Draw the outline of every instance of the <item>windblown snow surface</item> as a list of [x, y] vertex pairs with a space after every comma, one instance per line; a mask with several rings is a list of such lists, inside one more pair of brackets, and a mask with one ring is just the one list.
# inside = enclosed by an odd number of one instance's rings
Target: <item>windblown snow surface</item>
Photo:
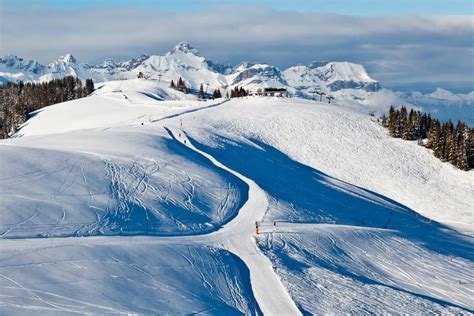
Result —
[[132, 313], [169, 315], [186, 314], [253, 314], [258, 312], [250, 287], [248, 269], [238, 257], [224, 250], [203, 246], [186, 244], [156, 243], [151, 240], [100, 238], [88, 238], [87, 241], [66, 240], [14, 240], [2, 241], [0, 256], [0, 286], [1, 290], [0, 309], [2, 314], [16, 314], [20, 313], [35, 314], [128, 314]]
[[[206, 314], [443, 313], [474, 314], [474, 247], [473, 239], [474, 173], [461, 171], [434, 158], [428, 150], [413, 143], [390, 138], [374, 118], [344, 106], [301, 100], [254, 97], [225, 101], [200, 102], [169, 89], [157, 81], [132, 80], [107, 82], [90, 97], [47, 107], [33, 114], [14, 138], [0, 141], [0, 313], [109, 313]], [[260, 234], [255, 236], [255, 220], [260, 221]]]

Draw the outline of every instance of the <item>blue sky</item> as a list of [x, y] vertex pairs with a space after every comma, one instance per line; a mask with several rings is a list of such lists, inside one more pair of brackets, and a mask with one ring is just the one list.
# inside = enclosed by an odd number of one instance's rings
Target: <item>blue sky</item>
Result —
[[215, 62], [234, 65], [244, 60], [270, 63], [283, 69], [296, 64], [308, 64], [314, 61], [347, 61], [363, 64], [372, 77], [380, 81], [383, 86], [394, 89], [407, 90], [415, 89], [425, 92], [441, 87], [457, 92], [468, 92], [474, 89], [474, 0], [261, 0], [222, 1], [210, 0], [132, 0], [41, 0], [0, 0], [0, 57], [11, 53], [46, 64], [66, 53], [72, 53], [80, 62], [99, 63], [108, 57], [120, 62], [143, 54], [162, 54], [168, 51], [178, 42], [186, 41], [198, 48], [202, 55]]
[[408, 15], [473, 14], [474, 6], [474, 0], [241, 0], [237, 1], [215, 0], [136, 0], [132, 1], [128, 0], [77, 0], [73, 1], [65, 0], [23, 0], [9, 1], [13, 3], [34, 3], [68, 9], [73, 9], [89, 7], [126, 6], [157, 8], [161, 10], [180, 12], [204, 10], [215, 4], [230, 3], [244, 5], [259, 5], [277, 10], [305, 12], [327, 12], [348, 15]]

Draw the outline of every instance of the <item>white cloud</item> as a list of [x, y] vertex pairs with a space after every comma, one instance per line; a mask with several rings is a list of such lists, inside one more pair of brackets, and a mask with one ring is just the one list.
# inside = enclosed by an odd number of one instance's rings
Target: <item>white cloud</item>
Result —
[[455, 86], [471, 86], [474, 73], [473, 55], [474, 16], [444, 16], [422, 17], [412, 16], [392, 17], [360, 17], [325, 14], [275, 11], [261, 7], [230, 5], [217, 5], [206, 11], [197, 12], [175, 13], [120, 7], [71, 11], [59, 10], [38, 6], [14, 6], [6, 4], [2, 6], [1, 19], [0, 55], [11, 53], [47, 62], [66, 52], [72, 52], [80, 61], [98, 62], [107, 57], [122, 59], [133, 57], [141, 53], [163, 53], [178, 41], [189, 41], [199, 49], [203, 55], [217, 62], [235, 63], [245, 59], [267, 62], [283, 67], [298, 63], [308, 63], [314, 60], [347, 60], [364, 64], [376, 79], [387, 85], [401, 85], [405, 82], [421, 85], [425, 83], [434, 85], [438, 82]]

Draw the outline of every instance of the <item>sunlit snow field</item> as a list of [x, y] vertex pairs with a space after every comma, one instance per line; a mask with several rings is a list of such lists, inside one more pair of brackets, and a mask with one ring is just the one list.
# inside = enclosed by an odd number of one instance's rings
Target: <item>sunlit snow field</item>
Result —
[[[202, 102], [190, 99], [154, 81], [141, 86], [140, 80], [107, 83], [91, 97], [43, 108], [23, 126], [15, 137], [0, 142], [0, 165], [9, 167], [0, 170], [0, 313], [33, 313], [38, 312], [210, 314], [261, 313], [262, 295], [253, 282], [265, 282], [266, 275], [252, 276], [253, 258], [263, 253], [269, 260], [269, 267], [302, 313], [474, 313], [474, 262], [472, 233], [474, 197], [473, 193], [474, 173], [461, 171], [434, 158], [428, 150], [413, 143], [390, 138], [374, 118], [341, 104], [331, 105], [306, 100], [252, 97], [235, 100]], [[250, 253], [240, 254], [253, 236], [232, 236], [232, 232], [255, 232], [254, 221], [241, 221], [240, 212], [253, 212], [247, 202], [252, 199], [264, 205], [261, 230]], [[196, 150], [207, 153], [229, 170], [217, 166]], [[257, 189], [264, 195], [268, 203], [255, 199]], [[254, 182], [251, 187], [241, 176]]]

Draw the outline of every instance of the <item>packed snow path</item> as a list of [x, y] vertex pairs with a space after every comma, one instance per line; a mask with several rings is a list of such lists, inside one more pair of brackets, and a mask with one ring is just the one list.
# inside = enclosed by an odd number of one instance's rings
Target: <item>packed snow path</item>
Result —
[[249, 187], [248, 199], [235, 218], [220, 229], [207, 235], [203, 235], [203, 239], [209, 241], [217, 246], [223, 247], [241, 258], [247, 266], [250, 272], [250, 278], [253, 292], [261, 309], [265, 315], [302, 315], [279, 278], [274, 271], [270, 260], [258, 250], [253, 237], [255, 230], [255, 223], [261, 220], [265, 213], [268, 207], [268, 201], [265, 193], [255, 182], [232, 170], [223, 165], [210, 155], [195, 148], [186, 136], [184, 132], [178, 134], [170, 129], [166, 128], [172, 137], [184, 143], [188, 147], [209, 159], [216, 166], [226, 171], [231, 173], [246, 183]]

